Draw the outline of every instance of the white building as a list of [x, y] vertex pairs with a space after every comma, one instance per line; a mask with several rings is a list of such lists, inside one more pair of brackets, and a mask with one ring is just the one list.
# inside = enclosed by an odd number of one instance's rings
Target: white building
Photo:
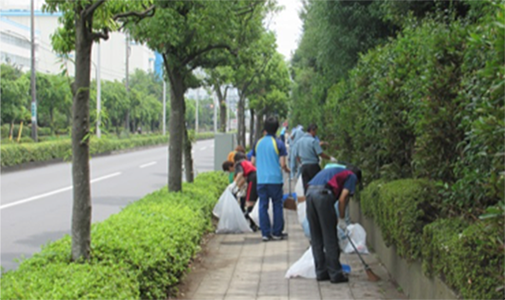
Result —
[[[31, 45], [30, 28], [11, 21], [4, 18], [0, 18], [0, 62], [13, 65], [19, 68], [24, 72], [30, 71], [31, 66]], [[39, 57], [39, 38], [40, 32], [36, 31], [35, 34], [36, 57]]]
[[[154, 53], [146, 46], [129, 42], [129, 52], [127, 49], [126, 34], [114, 32], [110, 34], [109, 40], [101, 42], [101, 52], [100, 67], [102, 80], [124, 80], [126, 73], [126, 63], [127, 51], [129, 54], [128, 68], [130, 74], [136, 69], [141, 69], [145, 71], [153, 71]], [[24, 71], [26, 66], [30, 67], [30, 11], [28, 6], [23, 9], [10, 9], [14, 7], [19, 8], [19, 6], [8, 6], [4, 4], [0, 10], [1, 30], [0, 49], [2, 53], [2, 62], [9, 62], [21, 65]], [[62, 13], [49, 14], [38, 10], [34, 12], [37, 50], [36, 54], [36, 66], [38, 72], [56, 74], [62, 72], [62, 68], [67, 68], [69, 76], [74, 76], [74, 66], [71, 60], [75, 57], [70, 53], [70, 61], [65, 60], [52, 50], [51, 37], [59, 26], [58, 19]], [[97, 55], [97, 45], [95, 44], [92, 50], [92, 77], [96, 77]]]

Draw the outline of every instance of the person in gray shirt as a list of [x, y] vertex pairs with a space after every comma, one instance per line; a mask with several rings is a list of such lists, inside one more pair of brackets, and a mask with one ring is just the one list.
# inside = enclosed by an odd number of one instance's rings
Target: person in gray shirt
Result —
[[319, 162], [319, 157], [330, 160], [330, 156], [324, 153], [321, 147], [319, 140], [316, 139], [317, 131], [318, 128], [316, 124], [312, 124], [307, 128], [307, 132], [297, 141], [296, 148], [296, 154], [298, 162], [301, 164], [301, 173], [303, 186], [305, 195], [308, 183], [321, 169]]

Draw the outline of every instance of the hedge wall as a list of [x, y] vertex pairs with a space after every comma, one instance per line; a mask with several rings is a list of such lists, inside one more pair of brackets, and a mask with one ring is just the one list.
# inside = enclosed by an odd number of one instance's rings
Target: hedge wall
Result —
[[442, 212], [438, 209], [440, 200], [436, 197], [435, 188], [428, 180], [420, 180], [406, 179], [388, 182], [375, 181], [368, 185], [360, 197], [362, 211], [367, 216], [373, 218], [375, 223], [380, 227], [386, 246], [395, 245], [399, 256], [411, 261], [418, 259], [422, 260], [423, 270], [427, 276], [439, 276], [451, 287], [465, 299], [503, 299], [505, 253], [503, 241], [505, 234], [502, 222], [495, 224], [485, 220], [469, 221], [462, 218], [445, 218]]
[[[68, 159], [72, 156], [71, 147], [71, 139], [59, 140], [35, 143], [10, 143], [0, 145], [0, 162], [2, 167], [16, 165], [29, 162], [41, 162], [56, 159]], [[145, 146], [158, 145], [168, 143], [168, 136], [156, 135], [136, 135], [126, 139], [117, 139], [104, 137], [100, 138], [92, 137], [90, 141], [90, 154], [93, 155], [113, 151]], [[195, 139], [204, 139], [213, 137], [215, 133], [199, 133]]]
[[1, 279], [1, 299], [167, 299], [186, 270], [191, 259], [199, 250], [200, 241], [204, 233], [212, 229], [211, 212], [214, 205], [227, 184], [227, 177], [221, 172], [210, 172], [199, 175], [192, 184], [183, 184], [183, 192], [173, 193], [164, 188], [147, 196], [140, 200], [129, 205], [119, 213], [112, 216], [103, 222], [92, 224], [91, 241], [91, 259], [87, 263], [70, 263], [71, 239], [67, 236], [44, 247], [41, 252], [22, 262], [17, 270], [3, 273]]

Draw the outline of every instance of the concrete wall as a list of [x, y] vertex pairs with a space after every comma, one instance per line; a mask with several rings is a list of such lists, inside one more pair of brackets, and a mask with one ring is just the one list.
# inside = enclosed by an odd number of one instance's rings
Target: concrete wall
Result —
[[380, 228], [376, 226], [373, 220], [364, 216], [361, 211], [359, 202], [354, 200], [350, 202], [350, 212], [352, 221], [360, 223], [365, 229], [367, 233], [367, 243], [377, 255], [379, 259], [393, 278], [408, 296], [412, 299], [458, 299], [455, 293], [438, 278], [429, 278], [424, 275], [422, 271], [421, 262], [417, 261], [409, 263], [404, 259], [400, 258], [396, 253], [395, 246], [387, 247], [384, 242]]

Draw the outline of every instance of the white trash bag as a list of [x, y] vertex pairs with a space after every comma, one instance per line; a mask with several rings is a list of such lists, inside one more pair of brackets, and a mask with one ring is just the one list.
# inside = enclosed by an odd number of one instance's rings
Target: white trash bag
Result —
[[311, 247], [309, 247], [299, 260], [294, 263], [287, 271], [284, 278], [297, 278], [295, 277], [309, 278], [313, 279], [316, 278], [315, 266]]
[[213, 213], [219, 215], [219, 221], [217, 227], [216, 233], [247, 233], [252, 231], [237, 201], [228, 189], [226, 189], [224, 193], [225, 194], [223, 200], [220, 199], [216, 205], [216, 206], [220, 205], [216, 210], [215, 206]]
[[297, 208], [298, 220], [301, 225], [306, 217], [306, 203], [305, 201], [297, 204]]
[[225, 198], [228, 197], [232, 197], [234, 200], [235, 198], [229, 189], [230, 188], [226, 188], [220, 197], [218, 201], [213, 209], [213, 212], [212, 212], [215, 217], [220, 218], [222, 209], [223, 207], [223, 203], [225, 202]]
[[[260, 227], [259, 216], [259, 204], [260, 200], [258, 199], [255, 204], [252, 211], [249, 214], [249, 216], [254, 223], [259, 227]], [[272, 227], [273, 224], [273, 206], [271, 200], [269, 200], [268, 214], [270, 219], [270, 223]]]
[[302, 178], [302, 176], [299, 176], [297, 182], [295, 186], [295, 192], [297, 196], [297, 197], [306, 195], [304, 193]]
[[[362, 226], [358, 223], [353, 224], [349, 224], [347, 228], [349, 236], [350, 237], [359, 253], [364, 254], [369, 254], [366, 244], [366, 232]], [[344, 253], [353, 253], [354, 249], [346, 237], [342, 238], [341, 236], [340, 243], [340, 247]]]

